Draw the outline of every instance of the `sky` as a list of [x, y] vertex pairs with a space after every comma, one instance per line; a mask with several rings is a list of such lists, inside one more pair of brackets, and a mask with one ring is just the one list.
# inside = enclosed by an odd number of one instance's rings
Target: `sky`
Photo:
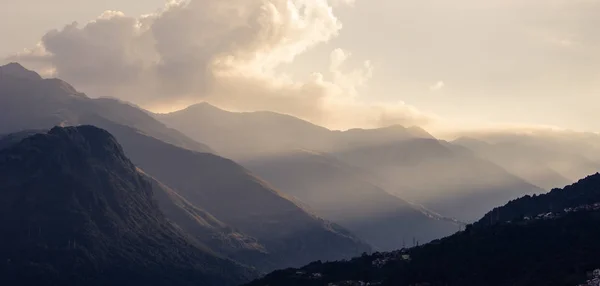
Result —
[[94, 0], [24, 0], [0, 2], [0, 58], [3, 62], [18, 61], [46, 76], [58, 76], [89, 95], [118, 97], [157, 112], [173, 111], [197, 102], [206, 101], [226, 109], [240, 111], [268, 110], [289, 114], [335, 129], [384, 126], [393, 124], [418, 125], [430, 129], [461, 129], [501, 126], [535, 127], [550, 126], [583, 131], [599, 131], [600, 79], [600, 0], [367, 0], [194, 0], [167, 3], [159, 0], [98, 1]]

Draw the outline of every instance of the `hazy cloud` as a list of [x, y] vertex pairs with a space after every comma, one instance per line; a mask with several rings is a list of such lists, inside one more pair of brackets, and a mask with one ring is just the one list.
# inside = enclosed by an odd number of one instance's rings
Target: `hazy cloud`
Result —
[[435, 85], [430, 86], [430, 90], [433, 91], [438, 91], [444, 88], [445, 87], [445, 83], [443, 81], [439, 81], [434, 84]]
[[353, 69], [344, 66], [351, 54], [336, 48], [331, 54], [330, 69], [326, 72], [315, 72], [306, 79], [300, 80], [282, 72], [278, 68], [285, 64], [293, 63], [297, 56], [337, 36], [343, 26], [334, 13], [334, 6], [354, 4], [349, 0], [192, 0], [170, 3], [160, 12], [139, 17], [129, 17], [118, 11], [107, 11], [97, 19], [84, 25], [73, 23], [60, 30], [51, 31], [43, 37], [40, 46], [12, 57], [39, 70], [55, 74], [93, 96], [115, 96], [152, 109], [177, 102], [208, 101], [229, 109], [244, 110], [269, 110], [291, 114], [331, 127], [374, 126], [381, 124], [422, 124], [431, 119], [405, 103], [382, 104], [360, 98], [359, 89], [367, 84], [373, 73], [373, 67], [369, 61]]

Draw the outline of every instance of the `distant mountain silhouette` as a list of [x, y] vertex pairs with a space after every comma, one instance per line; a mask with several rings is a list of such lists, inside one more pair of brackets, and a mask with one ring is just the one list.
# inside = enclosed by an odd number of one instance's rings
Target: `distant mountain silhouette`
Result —
[[0, 284], [5, 285], [235, 285], [257, 276], [253, 271], [216, 255], [167, 221], [153, 198], [152, 185], [126, 157], [117, 141], [106, 131], [90, 126], [63, 128], [57, 127], [44, 134], [36, 134], [12, 144], [6, 144], [0, 151], [0, 222], [2, 229], [0, 241]]
[[[575, 182], [581, 178], [600, 170], [600, 135], [592, 133], [587, 133], [564, 131], [542, 131], [523, 133], [514, 133], [508, 132], [471, 134], [471, 138], [487, 143], [474, 146], [465, 145], [478, 154], [504, 166], [509, 170], [514, 169], [514, 173], [525, 178], [538, 185], [547, 189], [560, 188]], [[457, 142], [473, 141], [458, 138]], [[556, 173], [560, 174], [559, 179], [553, 179]]]
[[600, 169], [600, 164], [595, 163], [590, 160], [575, 154], [570, 154], [550, 147], [528, 146], [524, 144], [508, 142], [496, 143], [490, 143], [472, 138], [462, 137], [452, 142], [454, 143], [469, 148], [478, 155], [491, 161], [534, 184], [548, 190], [559, 187], [563, 187], [572, 183], [574, 179], [569, 179], [574, 176], [578, 178]]
[[99, 116], [117, 123], [134, 127], [149, 135], [178, 146], [197, 151], [211, 152], [210, 148], [191, 139], [173, 129], [168, 128], [139, 108], [117, 100], [108, 98], [92, 99], [77, 91], [67, 83], [57, 79], [43, 79], [33, 71], [27, 70], [18, 64], [14, 63], [0, 67], [0, 134], [5, 134], [28, 130], [47, 129], [57, 126], [88, 124], [88, 116]]
[[225, 111], [207, 103], [201, 103], [180, 111], [168, 114], [156, 114], [157, 118], [168, 125], [181, 131], [189, 136], [214, 148], [218, 153], [234, 159], [248, 159], [260, 156], [269, 156], [295, 149], [317, 150], [322, 152], [380, 144], [384, 142], [395, 141], [417, 138], [434, 138], [423, 129], [416, 127], [407, 128], [400, 126], [393, 126], [385, 128], [368, 130], [362, 129], [354, 129], [342, 132], [330, 130], [292, 116], [269, 112], [246, 112], [242, 113]]
[[[346, 164], [363, 169], [377, 176], [372, 180], [385, 190], [406, 200], [422, 205], [443, 215], [465, 221], [475, 221], [491, 208], [525, 194], [540, 193], [545, 191], [511, 173], [505, 169], [459, 146], [438, 140], [421, 128], [396, 126], [376, 129], [354, 129], [346, 131], [332, 131], [291, 116], [267, 112], [250, 112], [246, 113], [226, 112], [205, 102], [171, 114], [157, 115], [158, 119], [194, 138], [214, 147], [216, 151], [242, 162], [264, 158], [274, 162], [275, 158], [300, 149], [332, 154]], [[288, 192], [285, 187], [290, 185], [279, 179], [277, 185], [283, 192]], [[295, 174], [285, 174], [286, 178], [293, 178]], [[269, 181], [278, 179], [274, 177], [268, 177]], [[280, 171], [280, 178], [284, 176]]]
[[6, 79], [19, 80], [31, 80], [33, 81], [38, 80], [42, 80], [42, 77], [35, 72], [26, 69], [18, 63], [13, 62], [0, 67], [0, 80]]
[[[468, 226], [466, 230], [446, 238], [418, 247], [391, 252], [366, 255], [347, 261], [327, 263], [314, 262], [302, 268], [277, 271], [249, 284], [251, 286], [283, 285], [290, 286], [358, 285], [405, 286], [423, 285], [440, 286], [469, 286], [473, 285], [508, 286], [549, 285], [553, 286], [572, 285], [582, 285], [591, 271], [600, 268], [600, 243], [600, 230], [597, 226], [600, 222], [600, 174], [596, 174], [561, 190], [555, 190], [546, 195], [521, 198], [500, 208], [500, 220], [491, 225], [485, 223], [487, 217], [475, 225]], [[577, 209], [540, 218], [523, 219], [521, 215], [542, 213], [556, 209], [550, 202], [560, 203], [560, 208], [568, 207]]]
[[543, 193], [543, 190], [508, 172], [499, 166], [477, 156], [467, 149], [446, 142], [430, 139], [415, 139], [375, 146], [354, 149], [333, 154], [340, 159], [349, 164], [363, 168], [372, 172], [378, 176], [379, 182], [386, 190], [406, 199], [423, 205], [444, 215], [464, 221], [476, 221], [490, 209], [526, 194]]
[[269, 181], [276, 187], [298, 198], [319, 215], [340, 224], [380, 250], [391, 250], [400, 248], [404, 245], [411, 245], [415, 239], [422, 243], [454, 233], [459, 229], [459, 225], [453, 222], [430, 216], [420, 211], [409, 203], [387, 192], [373, 183], [375, 179], [366, 172], [343, 163], [331, 156], [324, 154], [302, 150], [298, 150], [294, 152], [268, 158], [261, 158], [242, 163], [255, 173]]

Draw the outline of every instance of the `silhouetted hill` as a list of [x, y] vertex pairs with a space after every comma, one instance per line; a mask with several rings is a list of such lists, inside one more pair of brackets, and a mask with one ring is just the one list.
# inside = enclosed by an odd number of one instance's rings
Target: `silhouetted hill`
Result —
[[18, 63], [13, 62], [0, 67], [0, 80], [7, 78], [29, 80], [41, 80], [42, 78], [35, 72], [26, 69]]
[[157, 118], [168, 125], [181, 131], [189, 136], [214, 148], [218, 153], [234, 159], [249, 159], [261, 156], [270, 156], [296, 149], [305, 149], [326, 152], [343, 149], [381, 144], [382, 142], [397, 141], [416, 138], [434, 138], [429, 133], [417, 127], [406, 128], [401, 126], [394, 126], [377, 129], [354, 129], [346, 131], [333, 131], [292, 116], [269, 112], [229, 112], [218, 108], [207, 103], [201, 103], [180, 111], [168, 114], [156, 114]]
[[92, 99], [77, 91], [67, 83], [57, 79], [43, 79], [33, 71], [29, 71], [17, 64], [11, 64], [4, 66], [0, 66], [0, 134], [5, 134], [28, 130], [48, 129], [57, 126], [92, 124], [86, 119], [91, 116], [99, 116], [120, 124], [134, 127], [149, 135], [178, 146], [201, 152], [211, 152], [210, 148], [191, 139], [173, 129], [168, 128], [140, 109], [130, 104], [113, 99], [104, 98], [98, 99]]
[[[548, 285], [553, 286], [578, 285], [586, 280], [586, 273], [600, 267], [600, 244], [597, 243], [600, 238], [600, 212], [584, 212], [553, 220], [542, 220], [523, 225], [509, 224], [480, 229], [468, 230], [439, 241], [403, 252], [378, 253], [353, 259], [345, 262], [323, 263], [316, 262], [299, 269], [289, 269], [275, 272], [262, 279], [246, 285], [253, 286], [281, 285], [292, 286], [375, 285], [390, 286], [428, 285], [433, 286], [469, 286], [473, 285], [506, 286]], [[402, 255], [408, 255], [409, 260], [404, 260]]]
[[410, 245], [414, 238], [424, 243], [453, 233], [459, 229], [459, 225], [451, 222], [428, 216], [407, 202], [388, 193], [373, 182], [373, 178], [364, 171], [341, 162], [331, 156], [319, 153], [301, 150], [284, 154], [270, 158], [261, 158], [241, 163], [254, 172], [288, 194], [298, 198], [319, 215], [341, 225], [380, 250], [391, 250], [401, 248], [405, 244]]
[[[251, 286], [282, 285], [291, 286], [376, 285], [393, 286], [426, 285], [437, 286], [447, 285], [454, 286], [486, 285], [497, 286], [556, 285], [578, 285], [586, 280], [586, 273], [600, 267], [600, 227], [600, 199], [597, 194], [600, 189], [600, 173], [560, 190], [555, 190], [546, 195], [522, 198], [499, 209], [502, 219], [491, 225], [485, 223], [486, 217], [475, 226], [468, 226], [466, 230], [449, 237], [418, 247], [392, 252], [367, 255], [347, 261], [328, 263], [314, 262], [300, 269], [289, 269], [275, 272], [247, 285]], [[549, 201], [561, 202], [561, 207], [572, 208], [567, 211], [530, 219], [521, 218], [522, 214], [529, 213], [533, 215], [551, 210]], [[513, 221], [505, 221], [509, 218], [501, 214], [510, 214], [509, 210], [516, 210]]]
[[596, 203], [600, 203], [600, 174], [597, 173], [590, 176], [562, 189], [555, 189], [548, 193], [534, 196], [526, 196], [512, 201], [487, 213], [476, 225], [484, 225], [495, 224], [501, 222], [523, 219], [525, 217], [534, 218], [540, 214], [555, 213], [562, 213], [571, 209], [586, 205], [592, 205]]
[[378, 176], [380, 184], [387, 190], [407, 200], [421, 204], [446, 216], [456, 218], [463, 221], [476, 221], [490, 209], [526, 194], [543, 193], [543, 190], [510, 173], [489, 161], [481, 158], [464, 148], [441, 141], [430, 139], [415, 139], [381, 145], [359, 148], [333, 154], [346, 163], [366, 169]]
[[0, 284], [5, 285], [235, 285], [256, 276], [253, 271], [226, 259], [220, 258], [176, 228], [166, 220], [153, 198], [152, 185], [126, 157], [117, 141], [106, 131], [90, 126], [64, 128], [55, 127], [47, 133], [33, 135], [0, 150], [0, 224], [2, 228], [0, 239]]
[[258, 253], [246, 254], [259, 256], [252, 264], [262, 269], [272, 270], [277, 268], [301, 265], [317, 259], [334, 260], [350, 257], [371, 250], [369, 246], [344, 229], [310, 213], [241, 166], [230, 160], [208, 153], [201, 153], [177, 147], [146, 135], [130, 127], [118, 125], [97, 117], [95, 120], [104, 121], [101, 125], [110, 127], [114, 136], [118, 139], [127, 154], [136, 165], [157, 180], [166, 185], [194, 206], [207, 212], [225, 224], [256, 239], [258, 243], [264, 247], [269, 256], [266, 262]]

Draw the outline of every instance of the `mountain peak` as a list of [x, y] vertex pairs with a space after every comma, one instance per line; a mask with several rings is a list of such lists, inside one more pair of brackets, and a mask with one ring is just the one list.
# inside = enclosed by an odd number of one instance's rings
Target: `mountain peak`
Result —
[[412, 126], [406, 129], [414, 136], [420, 138], [435, 139], [435, 136], [434, 136], [426, 130], [424, 128], [417, 126]]
[[76, 127], [55, 127], [46, 133], [42, 133], [36, 134], [25, 139], [22, 143], [15, 146], [13, 146], [20, 149], [15, 151], [24, 153], [31, 152], [53, 153], [62, 158], [60, 162], [61, 167], [77, 169], [79, 165], [83, 163], [83, 160], [96, 160], [113, 166], [118, 165], [127, 166], [132, 168], [132, 164], [126, 157], [120, 145], [117, 141], [111, 134], [104, 130], [96, 127], [83, 125]]
[[115, 138], [108, 132], [103, 129], [94, 126], [88, 125], [82, 125], [77, 127], [55, 127], [51, 129], [48, 133], [48, 135], [54, 135], [59, 137], [66, 138], [73, 141], [78, 141], [85, 140], [88, 145], [93, 148], [96, 147], [102, 147], [106, 149], [113, 149], [120, 152], [120, 147]]
[[24, 79], [35, 80], [41, 80], [42, 78], [40, 75], [33, 71], [27, 69], [20, 64], [15, 62], [13, 62], [0, 67], [0, 81], [3, 77], [7, 76]]
[[[216, 106], [213, 105], [207, 102], [202, 102], [200, 103], [194, 104], [189, 106], [181, 111], [182, 112], [196, 112], [200, 111], [205, 112], [225, 112], [225, 111]], [[180, 111], [175, 111], [178, 112]]]

